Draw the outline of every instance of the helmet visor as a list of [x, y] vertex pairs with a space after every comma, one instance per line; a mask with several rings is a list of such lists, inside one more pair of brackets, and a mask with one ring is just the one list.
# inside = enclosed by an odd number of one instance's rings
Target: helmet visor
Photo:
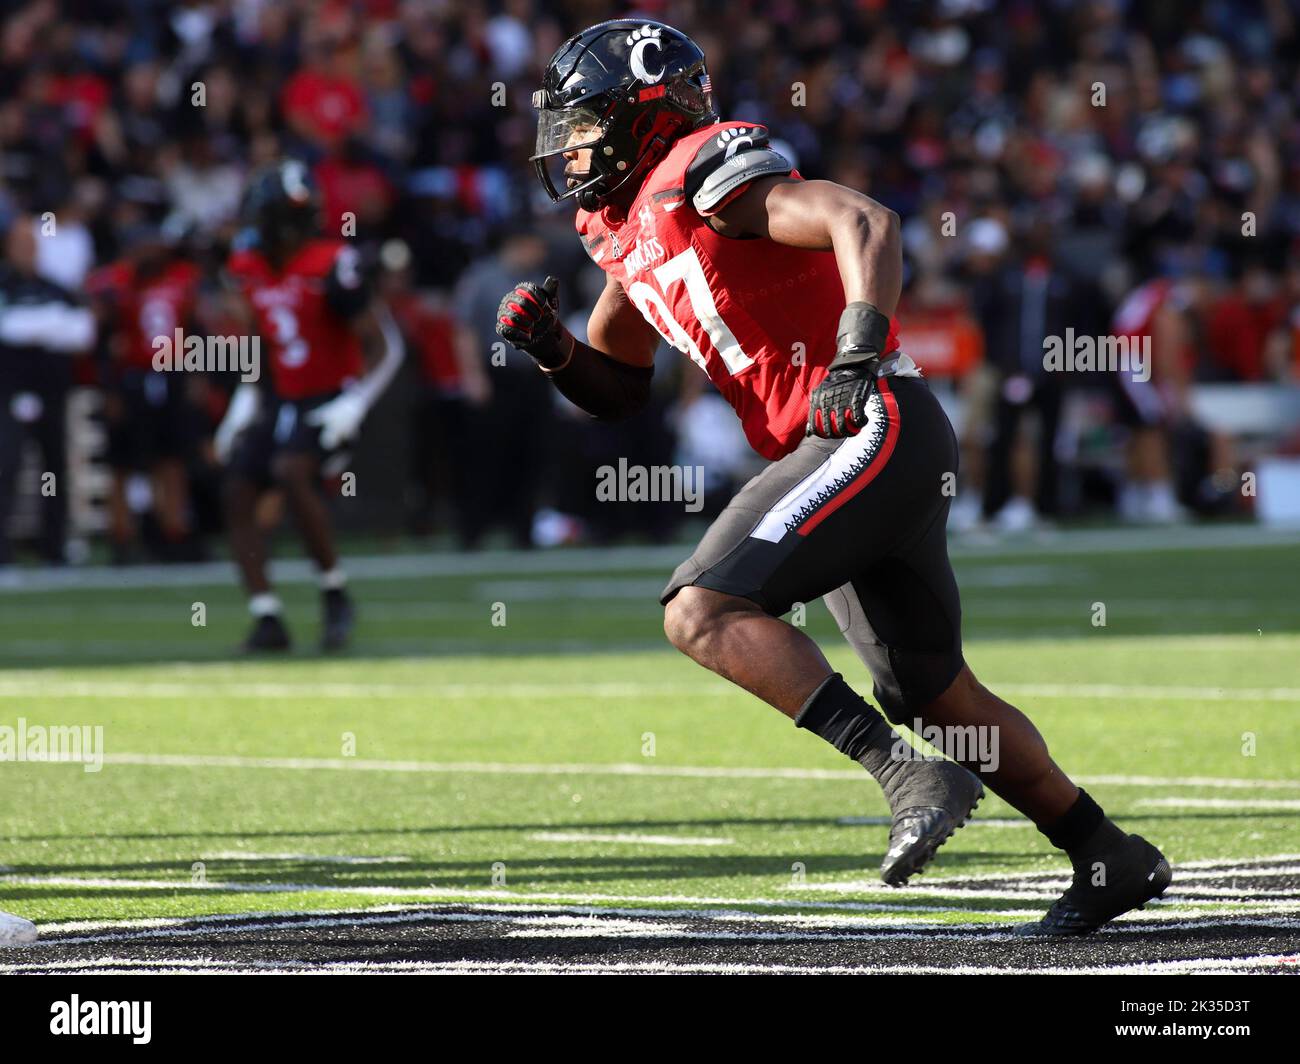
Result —
[[592, 147], [599, 143], [605, 133], [601, 125], [601, 114], [589, 107], [573, 107], [561, 109], [543, 108], [539, 110], [537, 137], [534, 160], [558, 153]]

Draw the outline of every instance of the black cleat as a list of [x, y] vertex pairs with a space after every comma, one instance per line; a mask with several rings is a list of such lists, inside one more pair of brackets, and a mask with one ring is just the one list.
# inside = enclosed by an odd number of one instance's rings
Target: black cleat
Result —
[[893, 813], [888, 850], [881, 864], [881, 879], [892, 887], [903, 887], [911, 876], [920, 872], [930, 862], [938, 848], [957, 830], [966, 824], [984, 794], [984, 788], [978, 777], [954, 762], [945, 760], [917, 760], [904, 763], [908, 774], [887, 793]]
[[253, 627], [241, 646], [242, 652], [249, 653], [287, 651], [291, 645], [289, 632], [278, 614], [265, 614], [256, 618]]
[[322, 595], [322, 624], [321, 647], [323, 651], [333, 651], [343, 649], [349, 641], [355, 620], [355, 608], [352, 601], [344, 589], [339, 588], [325, 591]]
[[[1053, 904], [1041, 922], [1015, 927], [1014, 934], [1021, 936], [1078, 936], [1091, 933], [1118, 916], [1135, 909], [1143, 908], [1146, 903], [1161, 896], [1172, 882], [1171, 866], [1160, 851], [1138, 835], [1129, 835], [1124, 847], [1076, 869], [1071, 886]], [[1103, 863], [1106, 876], [1105, 886], [1093, 886], [1091, 880], [1094, 863]]]

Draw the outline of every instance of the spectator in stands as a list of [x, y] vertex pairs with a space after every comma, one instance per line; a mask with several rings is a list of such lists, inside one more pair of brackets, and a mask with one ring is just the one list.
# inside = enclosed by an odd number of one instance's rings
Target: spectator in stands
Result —
[[92, 315], [61, 288], [37, 275], [37, 222], [21, 214], [12, 220], [4, 236], [4, 260], [0, 267], [0, 565], [11, 561], [10, 524], [27, 439], [40, 450], [36, 488], [42, 511], [38, 550], [45, 561], [58, 565], [65, 560], [68, 502], [71, 489], [66, 472], [66, 398], [73, 379], [69, 356], [89, 350], [96, 334]]
[[[1007, 225], [1031, 208], [1051, 220], [1053, 269], [1098, 287], [1103, 317], [1142, 285], [1197, 271], [1218, 287], [1212, 307], [1188, 323], [1197, 330], [1195, 380], [1296, 380], [1300, 269], [1285, 273], [1286, 251], [1300, 236], [1300, 20], [1282, 3], [1227, 4], [1220, 0], [1138, 5], [1102, 0], [1039, 3], [851, 4], [813, 6], [757, 0], [743, 5], [691, 5], [686, 18], [707, 49], [718, 104], [729, 116], [766, 123], [805, 176], [838, 178], [870, 192], [903, 216], [912, 294], [940, 288], [962, 264], [966, 235], [979, 219]], [[412, 250], [416, 285], [472, 295], [490, 269], [495, 233], [565, 230], [565, 248], [576, 249], [569, 219], [539, 199], [526, 164], [535, 135], [530, 96], [546, 57], [570, 34], [594, 19], [591, 5], [570, 0], [500, 0], [496, 3], [259, 3], [129, 6], [130, 17], [102, 5], [33, 0], [7, 5], [0, 24], [0, 224], [18, 213], [55, 215], [61, 249], [42, 243], [40, 272], [75, 290], [88, 268], [120, 259], [140, 217], [173, 214], [224, 251], [245, 173], [289, 150], [317, 164], [332, 214], [356, 212], [359, 243], [400, 237]], [[534, 440], [550, 409], [528, 398], [531, 381], [509, 364], [493, 368], [484, 336], [476, 350], [496, 385], [494, 413], [515, 420], [510, 432]], [[517, 540], [545, 482], [529, 454], [517, 470], [496, 454], [494, 469], [526, 485], [509, 520]], [[1144, 446], [1146, 476], [1159, 478], [1158, 446]], [[960, 384], [967, 398], [978, 400], [980, 373], [972, 369]], [[981, 453], [966, 450], [963, 465], [978, 483]], [[205, 287], [216, 285], [211, 264], [200, 262]], [[981, 426], [980, 402], [973, 401], [968, 427]]]
[[478, 493], [479, 504], [465, 530], [470, 545], [476, 544], [494, 517], [503, 521], [515, 546], [525, 548], [532, 546], [532, 523], [538, 507], [546, 466], [548, 433], [554, 421], [553, 390], [529, 357], [501, 342], [494, 329], [501, 295], [521, 280], [545, 281], [546, 244], [538, 236], [525, 232], [509, 232], [503, 237], [498, 253], [471, 266], [456, 289], [454, 302], [467, 326], [466, 335], [476, 362], [488, 368], [492, 400], [483, 424], [492, 426], [461, 451], [461, 460], [474, 466], [472, 474], [479, 486], [494, 485], [505, 490]]
[[[1045, 368], [1046, 341], [1051, 338], [1064, 345], [1068, 328], [1082, 335], [1097, 335], [1097, 320], [1088, 307], [1096, 305], [1095, 294], [1060, 268], [1051, 255], [1051, 224], [1041, 213], [1028, 222], [1016, 243], [1021, 253], [997, 271], [976, 280], [972, 299], [986, 339], [986, 360], [996, 374], [996, 391], [992, 411], [992, 429], [984, 488], [983, 517], [1005, 531], [1025, 531], [1042, 518], [1057, 515], [1059, 481], [1058, 434], [1067, 374]], [[1022, 439], [1028, 414], [1034, 416], [1036, 437], [1032, 461]]]
[[406, 339], [417, 381], [415, 398], [411, 405], [409, 504], [411, 530], [424, 535], [434, 530], [438, 503], [447, 503], [445, 519], [454, 527], [460, 547], [474, 547], [482, 532], [482, 488], [475, 476], [476, 467], [466, 443], [476, 438], [476, 426], [486, 413], [493, 396], [487, 362], [478, 357], [476, 343], [443, 298], [418, 292], [411, 284], [410, 251], [403, 244], [392, 246], [391, 255], [396, 257], [381, 289]]

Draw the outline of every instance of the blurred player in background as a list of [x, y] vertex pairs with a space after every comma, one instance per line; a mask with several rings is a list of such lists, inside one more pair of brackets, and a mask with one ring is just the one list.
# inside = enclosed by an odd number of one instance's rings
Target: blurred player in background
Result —
[[190, 330], [200, 278], [200, 268], [175, 253], [175, 239], [161, 227], [145, 222], [125, 240], [129, 255], [92, 273], [86, 283], [99, 322], [101, 379], [104, 386], [109, 436], [108, 458], [112, 476], [109, 500], [109, 526], [114, 562], [134, 561], [139, 534], [129, 494], [132, 477], [142, 472], [150, 477], [150, 499], [164, 560], [194, 560], [197, 544], [192, 535], [187, 462], [198, 442], [200, 414], [184, 390], [195, 382], [191, 375], [154, 370], [155, 338], [172, 338], [176, 329]]
[[1073, 861], [1074, 881], [1042, 921], [1022, 929], [1032, 934], [1081, 935], [1163, 893], [1172, 876], [1163, 855], [1140, 836], [1124, 834], [1055, 764], [1032, 721], [981, 685], [963, 660], [959, 595], [947, 553], [946, 524], [958, 460], [953, 428], [911, 359], [900, 351], [894, 318], [903, 272], [898, 216], [869, 197], [828, 181], [806, 181], [770, 146], [764, 126], [717, 120], [702, 50], [682, 32], [658, 23], [619, 19], [592, 27], [560, 46], [533, 100], [538, 111], [537, 175], [553, 200], [577, 199], [577, 233], [608, 282], [589, 319], [587, 344], [576, 340], [559, 319], [556, 281], [523, 282], [502, 298], [497, 327], [501, 336], [531, 355], [563, 395], [598, 418], [623, 418], [645, 406], [660, 336], [693, 359], [734, 407], [753, 448], [773, 462], [732, 500], [664, 590], [665, 632], [678, 650], [762, 699], [864, 766], [880, 783], [894, 816], [881, 876], [890, 885], [903, 885], [969, 817], [984, 792], [978, 778], [955, 762], [902, 758], [890, 724], [843, 680], [808, 636], [780, 618], [794, 606], [820, 595], [873, 677], [875, 697], [894, 724], [984, 731], [997, 743], [997, 765], [964, 756], [1000, 796], [1031, 819]]
[[234, 251], [227, 266], [228, 279], [244, 303], [251, 323], [261, 340], [269, 373], [256, 383], [240, 383], [213, 441], [218, 456], [227, 465], [226, 508], [233, 552], [240, 569], [254, 621], [244, 647], [250, 651], [288, 649], [290, 636], [267, 574], [267, 548], [255, 517], [260, 493], [273, 486], [281, 488], [307, 551], [318, 569], [322, 599], [322, 649], [340, 649], [348, 640], [355, 616], [321, 488], [322, 478], [340, 475], [351, 458], [346, 446], [355, 439], [368, 412], [396, 374], [404, 353], [400, 332], [384, 304], [375, 300], [356, 249], [341, 239], [322, 235], [318, 193], [304, 164], [286, 160], [265, 169], [253, 177], [244, 208], [254, 244]]

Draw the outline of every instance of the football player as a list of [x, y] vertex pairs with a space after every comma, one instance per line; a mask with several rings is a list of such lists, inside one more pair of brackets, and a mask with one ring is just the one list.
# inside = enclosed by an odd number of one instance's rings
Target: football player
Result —
[[115, 561], [130, 560], [137, 533], [127, 496], [131, 474], [143, 470], [151, 477], [153, 510], [169, 557], [182, 558], [191, 550], [190, 507], [186, 462], [197, 444], [197, 410], [184, 391], [192, 383], [182, 376], [153, 369], [156, 337], [171, 338], [177, 328], [188, 329], [194, 312], [200, 278], [200, 268], [176, 254], [174, 241], [164, 227], [145, 224], [131, 237], [131, 254], [92, 273], [86, 283], [100, 322], [109, 434], [108, 458], [113, 477], [109, 497], [110, 530]]
[[291, 645], [279, 598], [273, 593], [266, 571], [266, 547], [255, 517], [259, 494], [275, 485], [283, 491], [306, 547], [319, 572], [323, 616], [321, 644], [328, 651], [344, 646], [355, 618], [321, 490], [321, 477], [341, 474], [349, 460], [347, 446], [357, 435], [365, 416], [395, 375], [404, 355], [401, 335], [388, 310], [373, 297], [356, 249], [344, 241], [321, 236], [318, 193], [305, 165], [287, 160], [254, 175], [244, 207], [256, 244], [233, 252], [226, 273], [243, 300], [269, 355], [269, 381], [239, 384], [213, 441], [218, 456], [229, 467], [225, 496], [232, 546], [255, 620], [244, 645], [247, 650], [284, 650]]
[[[898, 217], [862, 193], [825, 181], [805, 180], [770, 146], [763, 126], [717, 120], [702, 51], [689, 37], [661, 23], [621, 20], [593, 26], [565, 43], [550, 61], [539, 93], [535, 170], [552, 199], [577, 201], [576, 230], [590, 257], [608, 276], [582, 344], [560, 323], [556, 281], [520, 284], [500, 303], [499, 335], [531, 355], [563, 395], [598, 418], [622, 418], [644, 405], [661, 337], [691, 358], [735, 408], [752, 447], [772, 462], [733, 499], [662, 592], [667, 637], [679, 650], [767, 702], [863, 765], [882, 786], [893, 816], [881, 877], [890, 885], [903, 885], [969, 817], [983, 793], [980, 778], [954, 762], [900, 757], [889, 724], [986, 728], [998, 744], [999, 762], [976, 765], [984, 781], [1068, 854], [1076, 871], [1071, 886], [1030, 933], [1083, 934], [1162, 893], [1172, 878], [1166, 859], [1143, 838], [1123, 832], [1058, 768], [1029, 718], [979, 684], [962, 657], [959, 595], [946, 551], [946, 522], [958, 458], [951, 424], [910, 358], [899, 350], [895, 310], [903, 278]], [[816, 644], [781, 615], [819, 595], [870, 672], [884, 719], [829, 664]]]

